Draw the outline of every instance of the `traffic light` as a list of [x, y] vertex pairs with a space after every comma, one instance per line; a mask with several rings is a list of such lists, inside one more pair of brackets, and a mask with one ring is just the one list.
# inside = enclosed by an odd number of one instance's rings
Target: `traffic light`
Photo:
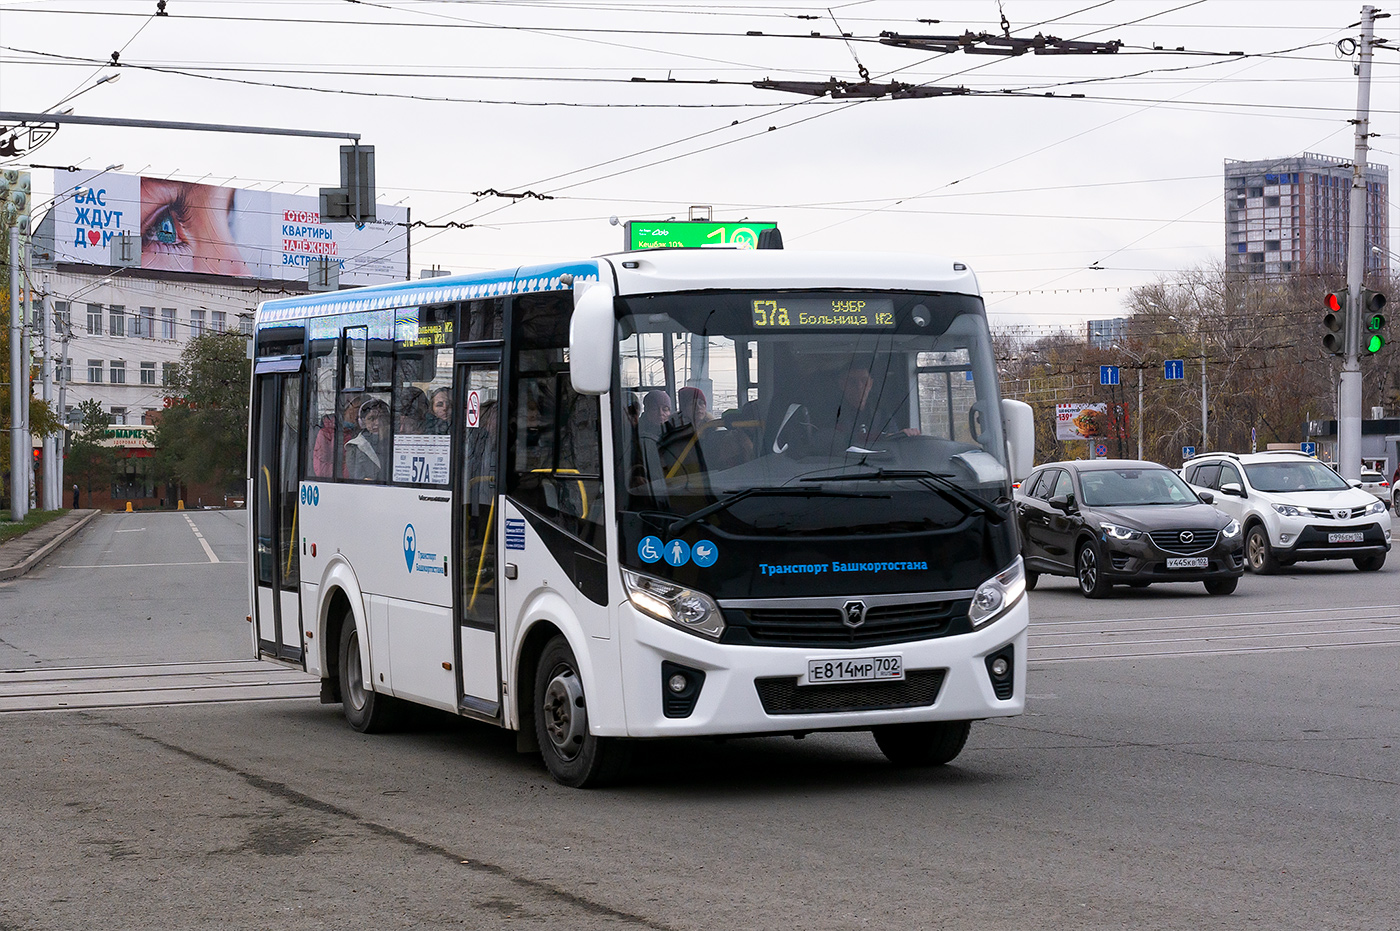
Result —
[[1328, 332], [1323, 336], [1322, 343], [1327, 352], [1336, 355], [1345, 355], [1345, 328], [1348, 298], [1348, 290], [1344, 289], [1326, 294], [1324, 302], [1326, 312], [1323, 318], [1323, 326]]
[[1363, 355], [1375, 355], [1386, 345], [1386, 326], [1387, 322], [1384, 310], [1387, 300], [1384, 294], [1370, 290], [1363, 290], [1361, 307], [1362, 333], [1361, 351]]

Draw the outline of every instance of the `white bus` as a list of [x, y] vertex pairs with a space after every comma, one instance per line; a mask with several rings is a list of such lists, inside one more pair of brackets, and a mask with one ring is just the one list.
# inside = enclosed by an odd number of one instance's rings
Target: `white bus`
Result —
[[973, 720], [1020, 714], [1025, 696], [1027, 606], [1009, 489], [1030, 468], [1034, 438], [1029, 406], [999, 399], [991, 340], [975, 277], [963, 264], [924, 257], [704, 249], [631, 252], [577, 262], [414, 281], [268, 301], [257, 310], [250, 446], [250, 593], [255, 653], [321, 677], [323, 701], [341, 702], [350, 725], [367, 732], [389, 728], [408, 701], [514, 729], [521, 750], [539, 751], [558, 782], [581, 787], [617, 776], [633, 738], [868, 730], [892, 762], [943, 764], [960, 753]]

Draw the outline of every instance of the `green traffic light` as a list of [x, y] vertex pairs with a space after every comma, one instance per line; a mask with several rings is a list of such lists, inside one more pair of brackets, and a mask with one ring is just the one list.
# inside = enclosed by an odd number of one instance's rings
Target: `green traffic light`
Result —
[[1381, 348], [1385, 345], [1384, 337], [1379, 334], [1373, 334], [1369, 336], [1366, 346], [1366, 351], [1373, 354], [1379, 352]]

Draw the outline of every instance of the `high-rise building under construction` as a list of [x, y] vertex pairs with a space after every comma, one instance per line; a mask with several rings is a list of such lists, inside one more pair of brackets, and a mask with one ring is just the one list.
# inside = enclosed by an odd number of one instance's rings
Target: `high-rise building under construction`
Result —
[[[1342, 277], [1346, 272], [1352, 166], [1349, 160], [1307, 153], [1300, 156], [1252, 161], [1226, 160], [1224, 169], [1226, 270], [1251, 276], [1324, 275]], [[1388, 166], [1369, 164], [1365, 173], [1367, 202], [1365, 242], [1365, 268], [1367, 281], [1389, 276], [1388, 209]]]

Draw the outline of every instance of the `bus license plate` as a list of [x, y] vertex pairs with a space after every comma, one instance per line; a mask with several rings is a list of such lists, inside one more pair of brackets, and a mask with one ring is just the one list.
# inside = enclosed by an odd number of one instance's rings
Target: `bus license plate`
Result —
[[1346, 543], [1360, 543], [1364, 542], [1364, 532], [1334, 532], [1328, 534], [1328, 541], [1331, 544]]
[[1208, 568], [1209, 562], [1207, 557], [1175, 557], [1177, 558], [1167, 558], [1166, 563], [1168, 569], [1187, 569]]
[[808, 665], [807, 681], [808, 685], [848, 682], [873, 681], [901, 681], [905, 679], [902, 657], [898, 655], [839, 659], [827, 659], [809, 660]]

